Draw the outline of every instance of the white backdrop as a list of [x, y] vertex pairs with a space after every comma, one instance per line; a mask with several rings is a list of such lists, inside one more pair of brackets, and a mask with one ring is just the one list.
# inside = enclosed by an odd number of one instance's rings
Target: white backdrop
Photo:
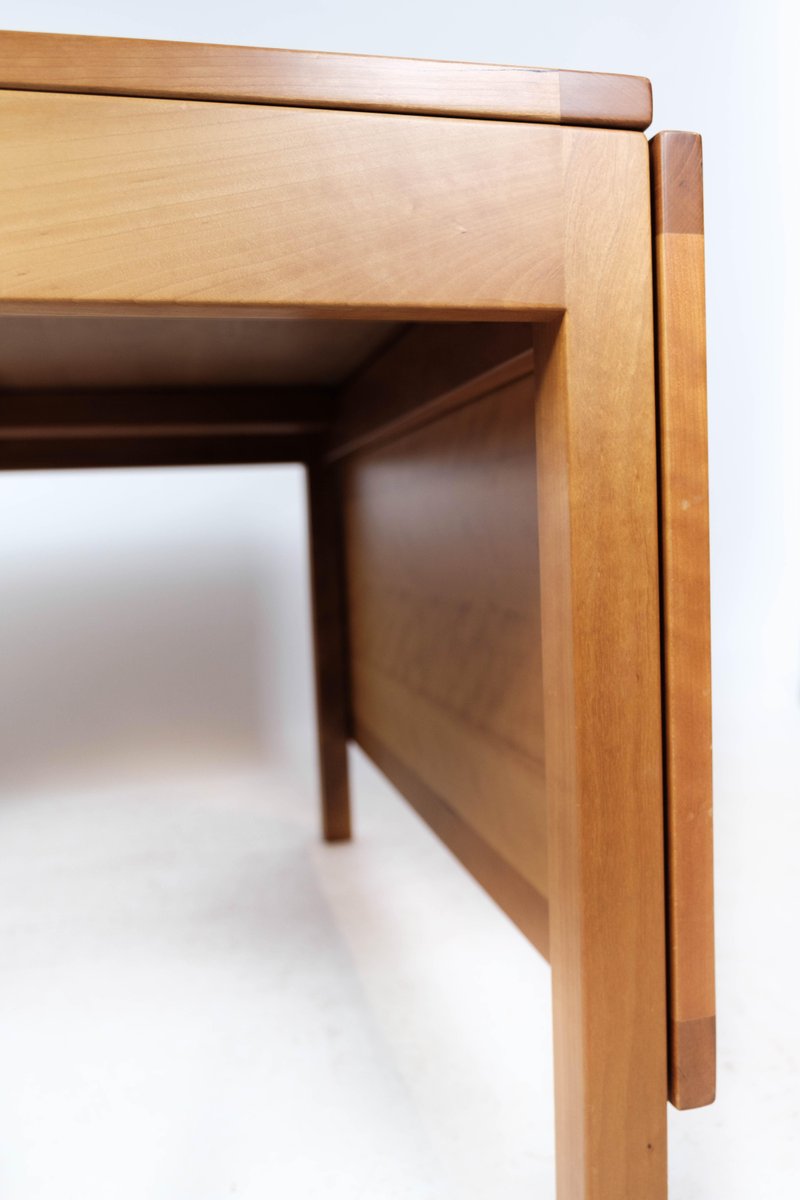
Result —
[[[129, 4], [0, 1], [0, 27], [476, 60], [638, 73], [654, 81], [654, 127], [699, 130], [704, 136], [709, 340], [709, 376], [721, 1097], [714, 1109], [672, 1120], [684, 1196], [795, 1195], [798, 1176], [796, 972], [794, 923], [800, 910], [795, 866], [800, 788], [800, 385], [796, 339], [800, 320], [795, 6], [792, 0], [679, 0], [648, 6], [637, 0], [464, 3], [411, 0], [393, 6], [362, 2], [275, 4], [231, 0], [215, 6], [145, 0]], [[311, 745], [305, 561], [299, 541], [303, 518], [299, 472], [291, 469], [0, 477], [2, 616], [0, 631], [0, 752], [6, 789], [31, 792], [56, 780], [79, 787], [105, 773], [256, 764], [266, 755], [289, 771], [307, 772]], [[87, 761], [84, 738], [101, 729], [103, 754]]]

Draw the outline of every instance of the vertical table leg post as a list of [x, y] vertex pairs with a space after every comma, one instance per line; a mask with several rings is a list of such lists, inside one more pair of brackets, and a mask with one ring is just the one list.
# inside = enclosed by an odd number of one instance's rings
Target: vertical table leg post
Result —
[[551, 961], [553, 982], [558, 1200], [666, 1200], [666, 986], [656, 438], [647, 146], [641, 135], [574, 130], [565, 153], [567, 226], [565, 231], [566, 311], [559, 321], [536, 327], [536, 424], [539, 503]]
[[[582, 439], [580, 401], [572, 405], [569, 388], [569, 332], [566, 320], [559, 331], [550, 328], [538, 337], [538, 361], [544, 363], [537, 413], [549, 866], [550, 952], [553, 980], [558, 1200], [666, 1200], [666, 1023], [657, 567], [640, 535], [617, 506], [602, 504], [600, 475], [611, 468], [598, 443], [595, 480], [580, 477], [575, 444]], [[642, 483], [636, 463], [622, 464], [613, 490], [637, 493]]]
[[321, 794], [323, 837], [330, 842], [348, 840], [351, 836], [351, 823], [347, 751], [348, 727], [348, 696], [346, 635], [346, 608], [344, 594], [344, 574], [341, 556], [341, 528], [340, 493], [337, 483], [336, 468], [314, 459], [307, 464], [307, 482], [311, 591], [317, 714], [319, 770]]

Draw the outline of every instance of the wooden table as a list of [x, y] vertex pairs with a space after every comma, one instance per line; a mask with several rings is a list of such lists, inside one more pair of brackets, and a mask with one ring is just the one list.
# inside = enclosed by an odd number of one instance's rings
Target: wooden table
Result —
[[33, 34], [0, 34], [0, 467], [22, 469], [297, 461], [307, 465], [323, 819], [329, 841], [350, 837], [346, 742], [353, 737], [553, 965], [558, 1191], [561, 1200], [663, 1200], [666, 1194], [666, 1095], [681, 1108], [709, 1103], [714, 1093], [709, 647], [701, 141], [684, 132], [642, 136], [651, 118], [650, 84], [640, 78], [522, 68]]

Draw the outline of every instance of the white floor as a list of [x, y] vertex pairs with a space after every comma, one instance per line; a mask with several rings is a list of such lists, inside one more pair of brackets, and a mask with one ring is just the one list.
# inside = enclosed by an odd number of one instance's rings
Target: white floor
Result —
[[[549, 973], [543, 962], [367, 763], [355, 760], [359, 839], [349, 846], [326, 847], [317, 842], [312, 789], [262, 774], [206, 776], [203, 782], [172, 779], [91, 793], [6, 797], [0, 807], [0, 1195], [3, 1200], [266, 1200], [528, 1200], [553, 1197]], [[673, 1198], [692, 1200], [797, 1197], [798, 1165], [796, 1070], [767, 1014], [757, 1028], [744, 1001], [724, 1021], [719, 1105], [704, 1112], [671, 1116]]]
[[548, 972], [542, 961], [363, 762], [357, 772], [359, 839], [350, 846], [324, 847], [316, 839], [314, 795], [275, 778], [218, 776], [199, 783], [171, 781], [123, 790], [7, 799], [0, 807], [0, 1131], [0, 1196], [5, 1200], [213, 1200], [228, 1196], [293, 1200], [529, 1197], [552, 1194]]

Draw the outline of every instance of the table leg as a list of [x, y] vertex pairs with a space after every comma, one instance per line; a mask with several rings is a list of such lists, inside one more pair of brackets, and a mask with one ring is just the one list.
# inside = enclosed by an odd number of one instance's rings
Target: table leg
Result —
[[340, 500], [336, 468], [313, 460], [307, 464], [307, 484], [313, 630], [323, 837], [330, 842], [348, 840], [351, 835], [351, 824], [347, 757], [348, 709], [347, 661], [345, 626], [344, 577], [341, 556], [341, 523]]
[[[666, 985], [656, 428], [647, 146], [642, 136], [574, 130], [567, 163], [565, 251], [567, 306], [562, 319], [536, 327], [536, 422], [540, 544], [551, 961], [553, 978], [558, 1200], [666, 1200]], [[600, 200], [597, 179], [609, 185]]]

